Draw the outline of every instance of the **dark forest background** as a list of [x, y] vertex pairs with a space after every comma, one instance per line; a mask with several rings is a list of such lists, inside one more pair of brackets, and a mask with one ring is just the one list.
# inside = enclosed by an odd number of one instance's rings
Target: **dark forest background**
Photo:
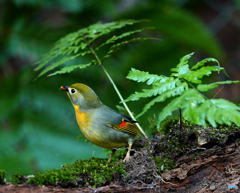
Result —
[[[105, 62], [105, 66], [112, 76], [124, 98], [126, 98], [135, 91], [139, 91], [146, 86], [130, 81], [125, 78], [131, 67], [157, 74], [170, 75], [170, 69], [178, 64], [180, 57], [195, 51], [192, 63], [207, 57], [213, 57], [217, 59], [229, 75], [231, 80], [239, 80], [240, 74], [240, 0], [200, 0], [196, 1], [184, 0], [114, 0], [110, 1], [104, 0], [99, 1], [89, 0], [53, 0], [49, 1], [35, 0], [0, 0], [0, 169], [6, 170], [8, 176], [17, 171], [26, 174], [31, 174], [37, 171], [52, 168], [59, 168], [62, 164], [71, 163], [80, 158], [87, 159], [93, 156], [107, 158], [106, 152], [99, 148], [77, 138], [80, 134], [75, 118], [74, 110], [65, 93], [58, 90], [61, 85], [69, 85], [79, 82], [89, 85], [105, 104], [116, 110], [120, 100], [100, 68], [94, 66], [81, 70], [77, 70], [72, 73], [50, 77], [45, 76], [33, 81], [39, 73], [34, 71], [34, 63], [40, 60], [51, 48], [58, 39], [70, 33], [97, 22], [109, 22], [124, 19], [148, 19], [152, 22], [141, 24], [146, 27], [151, 26], [156, 27], [147, 34], [162, 40], [160, 41], [149, 41], [134, 43], [117, 52]], [[227, 85], [222, 88], [215, 89], [217, 93], [221, 89], [217, 96], [239, 103], [240, 89], [239, 85]], [[143, 128], [151, 135], [149, 128], [149, 120], [153, 120], [155, 115], [161, 111], [162, 105], [154, 106], [149, 112], [139, 119]], [[142, 108], [149, 99], [129, 103], [130, 109], [136, 114], [140, 113]], [[229, 79], [224, 74], [216, 75], [213, 80], [224, 80]], [[212, 96], [216, 93], [208, 93]]]

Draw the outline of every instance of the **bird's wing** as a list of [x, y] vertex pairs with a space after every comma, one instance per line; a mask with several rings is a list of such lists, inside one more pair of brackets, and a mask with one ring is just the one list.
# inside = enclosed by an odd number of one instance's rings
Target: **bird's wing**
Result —
[[125, 119], [123, 117], [120, 123], [120, 124], [115, 125], [110, 123], [109, 126], [112, 127], [112, 128], [120, 131], [123, 132], [135, 135], [137, 134], [141, 134], [141, 132], [136, 125], [135, 125], [131, 122], [130, 122]]
[[138, 127], [133, 123], [136, 123], [137, 121], [132, 120], [129, 116], [119, 113], [113, 110], [106, 106], [105, 107], [105, 111], [103, 112], [108, 112], [105, 118], [108, 119], [107, 123], [110, 127], [119, 131], [135, 135], [138, 134], [142, 134]]

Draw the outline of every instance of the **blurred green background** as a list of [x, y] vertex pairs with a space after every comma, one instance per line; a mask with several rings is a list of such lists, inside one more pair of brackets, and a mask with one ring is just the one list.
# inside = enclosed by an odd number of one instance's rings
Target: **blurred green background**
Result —
[[[76, 122], [73, 108], [65, 93], [59, 90], [60, 85], [70, 85], [77, 82], [85, 83], [91, 87], [105, 104], [116, 110], [116, 105], [119, 105], [119, 99], [109, 82], [100, 68], [95, 65], [82, 70], [77, 70], [70, 74], [60, 75], [49, 77], [44, 76], [35, 81], [32, 80], [40, 73], [34, 71], [33, 64], [42, 58], [51, 48], [54, 42], [63, 36], [99, 21], [108, 22], [124, 19], [149, 19], [152, 23], [143, 23], [143, 27], [150, 26], [157, 27], [146, 34], [161, 39], [161, 41], [149, 41], [134, 43], [117, 52], [110, 58], [106, 60], [104, 65], [112, 76], [124, 98], [136, 91], [140, 91], [145, 85], [129, 81], [125, 78], [131, 67], [157, 74], [169, 75], [171, 67], [175, 66], [181, 57], [195, 51], [193, 62], [209, 57], [213, 57], [219, 60], [221, 64], [226, 70], [232, 80], [239, 80], [240, 68], [240, 13], [240, 0], [201, 0], [197, 1], [183, 0], [114, 0], [110, 1], [104, 0], [99, 1], [89, 0], [53, 0], [49, 1], [35, 0], [0, 0], [0, 169], [6, 170], [8, 176], [17, 171], [28, 175], [41, 170], [52, 168], [59, 168], [62, 164], [71, 163], [80, 158], [87, 159], [93, 156], [107, 158], [106, 152], [99, 148], [76, 138], [80, 133]], [[239, 103], [240, 87], [235, 85], [226, 85], [217, 96]], [[161, 105], [155, 105], [148, 113], [139, 119], [143, 127], [150, 136], [152, 131], [148, 131], [149, 119], [161, 110]], [[130, 109], [136, 114], [140, 113], [142, 108], [149, 99], [129, 103]], [[222, 74], [213, 80], [223, 80], [228, 78]]]

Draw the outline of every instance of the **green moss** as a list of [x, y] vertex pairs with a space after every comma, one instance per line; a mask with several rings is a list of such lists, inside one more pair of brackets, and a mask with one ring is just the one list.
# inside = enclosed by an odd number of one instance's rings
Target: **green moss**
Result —
[[13, 184], [21, 184], [26, 182], [26, 178], [21, 174], [19, 172], [15, 172], [17, 173], [11, 175], [10, 178], [10, 182]]
[[5, 178], [6, 173], [5, 170], [0, 170], [0, 184], [4, 184]]
[[96, 187], [109, 184], [113, 179], [113, 173], [122, 174], [126, 174], [125, 170], [122, 168], [122, 164], [117, 163], [108, 163], [106, 159], [93, 158], [85, 161], [79, 160], [76, 161], [72, 164], [66, 164], [61, 167], [61, 169], [56, 169], [46, 170], [45, 172], [36, 174], [35, 177], [29, 178], [28, 182], [29, 184], [46, 185], [54, 185], [58, 184], [62, 186], [78, 186], [85, 187], [89, 186]]
[[162, 173], [166, 170], [169, 170], [175, 168], [175, 164], [173, 160], [166, 158], [154, 157], [153, 160], [154, 160], [156, 165], [158, 166], [160, 173]]
[[[171, 128], [175, 126], [179, 121], [179, 116], [174, 116], [167, 118], [161, 122], [160, 129], [160, 131], [166, 131], [164, 132], [171, 130]], [[157, 122], [156, 123], [157, 125]]]

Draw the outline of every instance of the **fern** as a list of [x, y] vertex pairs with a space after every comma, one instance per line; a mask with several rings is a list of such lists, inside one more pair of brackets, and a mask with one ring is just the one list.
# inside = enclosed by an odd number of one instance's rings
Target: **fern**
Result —
[[[142, 112], [137, 117], [141, 116], [145, 113], [157, 102], [163, 102], [169, 98], [173, 99], [163, 108], [158, 117], [158, 128], [160, 127], [160, 123], [169, 116], [171, 116], [174, 111], [180, 109], [184, 118], [192, 123], [204, 126], [208, 123], [215, 128], [217, 123], [230, 125], [234, 123], [240, 127], [240, 107], [231, 102], [224, 99], [209, 99], [201, 93], [217, 87], [217, 86], [225, 84], [240, 84], [240, 80], [232, 81], [228, 80], [209, 84], [203, 84], [201, 79], [205, 76], [208, 76], [214, 72], [222, 72], [227, 75], [223, 67], [220, 67], [219, 62], [213, 58], [207, 58], [199, 62], [191, 68], [189, 66], [188, 61], [194, 53], [187, 55], [180, 59], [180, 63], [175, 68], [171, 69], [172, 73], [170, 77], [166, 77], [162, 75], [148, 74], [150, 73], [132, 69], [126, 78], [139, 82], [144, 82], [152, 87], [149, 89], [145, 89], [140, 92], [136, 92], [128, 97], [125, 101], [135, 101], [141, 98], [152, 97], [156, 97], [145, 105]], [[215, 66], [210, 66], [205, 64], [208, 62], [212, 62], [218, 64]]]
[[[42, 60], [36, 63], [37, 67], [36, 66], [35, 70], [39, 70], [48, 65], [50, 65], [40, 73], [37, 78], [55, 69], [71, 60], [75, 59], [77, 57], [82, 57], [86, 55], [93, 54], [95, 58], [85, 64], [82, 64], [81, 68], [88, 67], [90, 62], [93, 65], [102, 65], [104, 59], [110, 56], [114, 52], [120, 49], [125, 45], [131, 42], [142, 41], [142, 40], [153, 39], [151, 38], [143, 38], [141, 37], [123, 41], [118, 43], [119, 40], [129, 37], [133, 34], [141, 32], [145, 30], [153, 29], [153, 28], [148, 27], [132, 31], [125, 32], [118, 36], [111, 37], [99, 46], [94, 49], [94, 44], [97, 39], [116, 30], [120, 29], [128, 25], [132, 25], [141, 22], [148, 21], [146, 20], [124, 20], [126, 21], [121, 21], [106, 23], [97, 23], [90, 26], [67, 35], [56, 42], [54, 46], [50, 51]], [[97, 55], [96, 51], [98, 51], [104, 46], [110, 44], [114, 44], [110, 48], [108, 52], [100, 60]], [[61, 68], [57, 73], [53, 73], [49, 75], [61, 74], [68, 73], [76, 69], [76, 68]], [[55, 62], [51, 62], [55, 59], [58, 60]], [[59, 58], [60, 56], [64, 56], [63, 58]]]
[[[89, 66], [94, 65], [100, 65], [106, 75], [112, 84], [120, 99], [123, 103], [130, 116], [134, 119], [133, 115], [124, 101], [119, 91], [111, 77], [106, 70], [103, 65], [104, 60], [109, 57], [115, 52], [120, 49], [127, 44], [134, 42], [152, 39], [155, 39], [148, 37], [143, 37], [133, 38], [129, 36], [141, 32], [145, 30], [154, 29], [149, 27], [148, 27], [132, 31], [128, 31], [116, 36], [111, 37], [109, 38], [99, 46], [95, 45], [96, 40], [114, 31], [122, 28], [126, 26], [135, 24], [141, 22], [148, 21], [146, 20], [127, 20], [121, 21], [107, 23], [103, 23], [99, 22], [88, 27], [77, 31], [67, 35], [56, 42], [54, 46], [50, 51], [42, 60], [36, 63], [37, 67], [34, 70], [39, 70], [45, 67], [45, 69], [39, 74], [37, 78], [53, 70], [56, 70], [47, 76], [53, 76], [53, 75], [69, 73], [77, 69], [83, 69]], [[71, 60], [77, 59], [75, 58], [79, 57], [83, 57], [91, 54], [93, 58], [86, 62], [86, 63], [67, 66], [62, 67], [61, 69], [57, 70], [60, 66], [65, 64]], [[97, 53], [103, 47], [107, 45], [111, 45], [108, 51], [100, 58]], [[137, 125], [142, 132], [143, 135], [147, 138], [146, 134], [144, 132], [141, 128], [137, 122]], [[121, 40], [125, 38], [130, 38], [126, 40]]]

